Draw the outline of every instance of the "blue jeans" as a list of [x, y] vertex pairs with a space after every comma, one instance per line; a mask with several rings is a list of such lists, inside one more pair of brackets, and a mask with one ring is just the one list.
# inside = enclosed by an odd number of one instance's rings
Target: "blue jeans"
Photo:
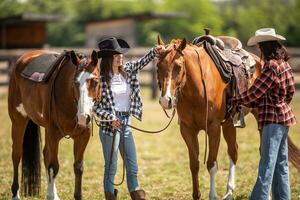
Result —
[[[138, 169], [135, 145], [131, 130], [128, 126], [119, 129], [116, 133], [113, 150], [113, 154], [111, 158], [111, 150], [113, 141], [113, 137], [104, 133], [100, 126], [100, 138], [102, 145], [104, 158], [105, 162], [104, 171], [104, 178], [103, 182], [104, 186], [104, 191], [107, 192], [114, 193], [114, 186], [113, 184], [117, 169], [118, 149], [120, 150], [121, 155], [122, 155], [126, 170], [126, 175], [128, 191], [131, 192], [139, 189], [138, 181], [137, 179]], [[116, 116], [124, 123], [130, 123], [129, 116]], [[125, 158], [124, 155], [124, 145], [125, 147]]]
[[278, 124], [268, 124], [263, 127], [262, 139], [261, 148], [261, 156], [259, 164], [258, 175], [256, 182], [250, 197], [251, 200], [268, 200], [270, 188], [272, 184], [272, 200], [290, 200], [290, 187], [289, 180], [288, 157], [288, 144], [287, 146], [288, 127]]

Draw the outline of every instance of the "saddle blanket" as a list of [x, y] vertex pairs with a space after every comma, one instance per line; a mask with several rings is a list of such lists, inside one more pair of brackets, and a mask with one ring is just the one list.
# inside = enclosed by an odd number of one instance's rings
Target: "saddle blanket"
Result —
[[56, 67], [59, 63], [63, 57], [64, 54], [45, 54], [37, 57], [32, 60], [23, 70], [21, 74], [22, 77], [26, 78], [35, 82], [47, 82], [47, 81], [51, 76]]

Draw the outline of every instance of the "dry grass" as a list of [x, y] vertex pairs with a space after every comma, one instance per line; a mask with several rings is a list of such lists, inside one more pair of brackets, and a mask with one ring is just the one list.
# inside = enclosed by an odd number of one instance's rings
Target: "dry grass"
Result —
[[[140, 184], [147, 192], [149, 199], [176, 200], [191, 199], [192, 188], [187, 149], [185, 144], [180, 135], [178, 126], [175, 119], [170, 128], [163, 133], [155, 135], [145, 134], [134, 132], [138, 154], [139, 170], [139, 178]], [[256, 126], [252, 116], [248, 116], [246, 120], [247, 124], [247, 128], [238, 130], [239, 158], [236, 171], [236, 184], [235, 199], [247, 199], [251, 191], [256, 179], [259, 154], [258, 150], [259, 144], [259, 138]], [[83, 178], [83, 193], [84, 199], [104, 199], [102, 186], [103, 170], [103, 158], [98, 133], [98, 129], [94, 129], [94, 135], [89, 142], [85, 156], [85, 166]], [[0, 120], [1, 124], [0, 137], [0, 200], [11, 198], [10, 188], [12, 180], [11, 146], [10, 129], [10, 121], [7, 112], [6, 94], [0, 95]], [[59, 195], [62, 200], [68, 199], [72, 199], [74, 187], [74, 176], [72, 166], [73, 161], [72, 140], [63, 139], [60, 144], [59, 154], [60, 166], [60, 171], [56, 180]], [[147, 129], [157, 130], [166, 124], [167, 120], [157, 102], [148, 100], [149, 95], [149, 91], [144, 90], [144, 117], [143, 124], [134, 120], [134, 125]], [[225, 193], [228, 170], [228, 163], [227, 148], [224, 140], [222, 137], [218, 158], [219, 168], [217, 176], [217, 191], [220, 197]], [[204, 150], [204, 135], [202, 131], [199, 135], [200, 145], [200, 166], [199, 181], [203, 199], [208, 199], [209, 185], [209, 175], [203, 162]], [[300, 172], [290, 165], [290, 177], [292, 193], [292, 199], [300, 199]], [[300, 128], [299, 124], [290, 129], [290, 136], [300, 148]], [[293, 108], [297, 116], [300, 117], [300, 94], [296, 94], [293, 103]], [[35, 199], [45, 199], [46, 193], [46, 189], [45, 170], [42, 171], [42, 190], [41, 197]], [[125, 183], [119, 189], [119, 199], [129, 199]], [[119, 169], [116, 182], [121, 178], [121, 162], [119, 162]]]

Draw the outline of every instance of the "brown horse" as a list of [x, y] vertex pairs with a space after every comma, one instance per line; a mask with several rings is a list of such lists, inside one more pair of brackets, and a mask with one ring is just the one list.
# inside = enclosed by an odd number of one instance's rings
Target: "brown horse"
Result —
[[[235, 167], [238, 155], [237, 151], [236, 130], [231, 119], [229, 119], [222, 123], [225, 117], [226, 103], [226, 89], [228, 85], [224, 83], [214, 63], [203, 47], [187, 44], [185, 39], [181, 40], [172, 40], [170, 44], [165, 45], [166, 51], [160, 55], [159, 61], [157, 64], [158, 80], [161, 88], [161, 95], [159, 102], [164, 109], [169, 109], [176, 106], [180, 122], [180, 128], [181, 134], [188, 148], [193, 187], [193, 199], [197, 200], [201, 198], [198, 181], [199, 161], [199, 145], [197, 136], [200, 130], [206, 130], [208, 137], [209, 153], [208, 155], [207, 166], [210, 176], [210, 186], [209, 199], [218, 199], [215, 187], [215, 176], [217, 172], [217, 157], [220, 140], [221, 126], [222, 128], [224, 137], [226, 141], [230, 160], [227, 187], [227, 191], [223, 199], [231, 199], [235, 185]], [[250, 83], [260, 74], [262, 66], [258, 57], [255, 57], [256, 63], [256, 71]], [[294, 158], [298, 156], [294, 161], [300, 166], [299, 151], [294, 145], [293, 148]], [[158, 37], [158, 44], [164, 45], [162, 40]], [[257, 120], [257, 115], [254, 109], [252, 112]]]
[[59, 171], [58, 152], [59, 141], [64, 137], [69, 136], [74, 140], [74, 161], [75, 185], [75, 191], [74, 195], [75, 199], [81, 199], [81, 184], [83, 169], [83, 160], [84, 152], [90, 136], [90, 112], [93, 98], [98, 95], [98, 84], [99, 70], [97, 66], [98, 59], [95, 50], [89, 59], [83, 54], [72, 51], [66, 52], [59, 64], [48, 81], [44, 83], [37, 83], [22, 77], [21, 73], [27, 64], [31, 63], [33, 59], [39, 56], [49, 54], [53, 55], [58, 53], [44, 50], [38, 50], [26, 53], [18, 60], [16, 65], [12, 70], [9, 86], [8, 101], [8, 108], [9, 114], [12, 124], [11, 134], [13, 143], [12, 148], [13, 174], [12, 193], [12, 200], [20, 199], [19, 193], [18, 172], [19, 161], [22, 157], [22, 188], [25, 196], [35, 196], [39, 195], [40, 185], [40, 148], [41, 144], [40, 133], [40, 126], [45, 127], [45, 145], [43, 151], [45, 168], [47, 173], [48, 189], [47, 199], [55, 200], [59, 200], [56, 190], [54, 180]]

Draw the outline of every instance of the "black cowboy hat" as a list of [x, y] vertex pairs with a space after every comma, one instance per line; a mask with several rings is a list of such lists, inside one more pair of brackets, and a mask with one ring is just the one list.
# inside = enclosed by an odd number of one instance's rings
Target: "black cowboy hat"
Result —
[[98, 48], [99, 46], [100, 51], [96, 52], [98, 53], [98, 57], [100, 58], [114, 55], [115, 54], [122, 54], [126, 53], [129, 49], [130, 47], [128, 43], [125, 40], [121, 39], [116, 39], [115, 37], [111, 37], [103, 40], [98, 43]]

